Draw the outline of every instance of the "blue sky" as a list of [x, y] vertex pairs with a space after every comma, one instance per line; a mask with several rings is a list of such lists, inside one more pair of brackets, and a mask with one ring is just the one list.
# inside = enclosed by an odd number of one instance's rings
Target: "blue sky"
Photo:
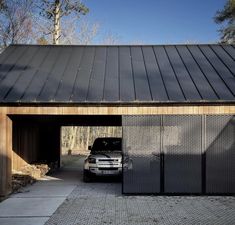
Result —
[[99, 38], [95, 41], [99, 42], [99, 39], [106, 34], [111, 33], [119, 37], [121, 44], [139, 42], [146, 44], [179, 43], [191, 42], [204, 43], [212, 43], [219, 40], [218, 28], [221, 27], [214, 23], [213, 18], [218, 9], [222, 9], [226, 1], [227, 0], [144, 0], [84, 0], [83, 2], [89, 7], [90, 12], [86, 17], [90, 22], [99, 21], [101, 28]]

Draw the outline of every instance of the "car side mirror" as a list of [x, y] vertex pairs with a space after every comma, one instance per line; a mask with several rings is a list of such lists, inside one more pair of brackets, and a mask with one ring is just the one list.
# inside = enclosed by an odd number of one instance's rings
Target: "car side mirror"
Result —
[[92, 148], [92, 146], [88, 146], [88, 150], [91, 150]]

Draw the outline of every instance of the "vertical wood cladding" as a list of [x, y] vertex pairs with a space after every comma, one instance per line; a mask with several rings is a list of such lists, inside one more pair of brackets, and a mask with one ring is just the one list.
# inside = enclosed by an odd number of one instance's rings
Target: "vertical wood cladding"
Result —
[[12, 123], [10, 119], [5, 115], [0, 113], [0, 197], [5, 196], [10, 193], [11, 189], [11, 167], [12, 139], [11, 141], [12, 135]]

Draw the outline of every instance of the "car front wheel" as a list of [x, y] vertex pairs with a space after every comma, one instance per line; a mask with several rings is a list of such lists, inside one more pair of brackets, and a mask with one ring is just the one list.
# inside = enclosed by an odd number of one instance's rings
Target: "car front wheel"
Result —
[[84, 170], [83, 173], [83, 181], [86, 182], [90, 182], [91, 180], [91, 176], [89, 172], [90, 171]]

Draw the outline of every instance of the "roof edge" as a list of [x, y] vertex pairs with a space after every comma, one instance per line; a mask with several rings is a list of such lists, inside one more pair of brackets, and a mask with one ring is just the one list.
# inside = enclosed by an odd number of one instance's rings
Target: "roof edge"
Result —
[[142, 107], [140, 106], [147, 107], [161, 107], [182, 106], [226, 106], [230, 105], [235, 106], [235, 101], [203, 101], [201, 102], [161, 102], [157, 103], [145, 102], [138, 102], [140, 103], [134, 102], [119, 102], [121, 103], [115, 102], [109, 102], [105, 103], [95, 102], [85, 102], [81, 103], [71, 102], [32, 102], [28, 103], [18, 102], [0, 103], [0, 107], [95, 107], [137, 107], [135, 106]]
[[171, 44], [117, 44], [111, 45], [113, 44], [108, 45], [104, 44], [99, 45], [99, 44], [84, 45], [80, 44], [68, 45], [62, 44], [56, 45], [50, 44], [46, 45], [34, 44], [11, 44], [8, 46], [41, 46], [58, 47], [136, 47], [134, 46], [138, 47], [145, 46], [143, 47], [154, 46], [206, 46], [210, 45], [225, 46], [234, 46], [233, 44], [215, 43], [194, 43], [190, 44], [184, 43], [173, 43]]

